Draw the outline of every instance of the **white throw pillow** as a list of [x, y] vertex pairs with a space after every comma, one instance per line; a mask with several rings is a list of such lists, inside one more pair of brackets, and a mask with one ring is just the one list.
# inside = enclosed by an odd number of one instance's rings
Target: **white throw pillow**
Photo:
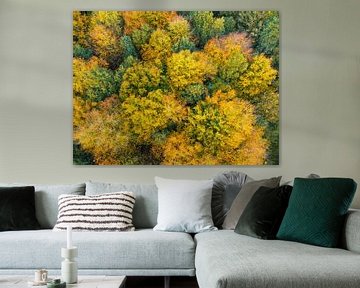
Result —
[[53, 230], [57, 231], [66, 230], [68, 225], [72, 226], [73, 231], [133, 231], [134, 227], [132, 221], [132, 213], [135, 202], [135, 197], [133, 193], [125, 191], [123, 192], [107, 193], [99, 195], [85, 196], [70, 195], [64, 194], [59, 196], [58, 204], [59, 206], [58, 220]]
[[217, 230], [213, 222], [211, 212], [211, 204], [213, 180], [204, 180], [200, 181], [194, 180], [184, 180], [166, 179], [158, 177], [155, 177], [155, 182], [158, 189], [158, 211], [157, 224], [154, 228], [154, 230], [183, 232], [194, 233]]

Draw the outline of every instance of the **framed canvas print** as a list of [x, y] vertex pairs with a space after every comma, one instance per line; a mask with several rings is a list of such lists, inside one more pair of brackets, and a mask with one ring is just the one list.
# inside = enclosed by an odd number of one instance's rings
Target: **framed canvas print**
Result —
[[73, 11], [73, 161], [75, 165], [279, 165], [279, 13], [275, 11]]

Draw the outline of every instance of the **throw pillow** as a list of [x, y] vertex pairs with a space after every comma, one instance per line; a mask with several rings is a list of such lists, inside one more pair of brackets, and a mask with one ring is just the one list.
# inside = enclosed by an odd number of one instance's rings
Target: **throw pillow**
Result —
[[40, 226], [36, 218], [35, 209], [35, 190], [33, 186], [28, 186], [26, 187], [0, 187], [0, 231], [23, 230], [28, 230], [39, 229]]
[[258, 189], [262, 186], [271, 188], [275, 188], [279, 186], [280, 181], [281, 177], [275, 177], [273, 178], [260, 180], [256, 181], [252, 181], [245, 184], [243, 186], [233, 202], [230, 209], [225, 218], [223, 225], [223, 229], [234, 230], [237, 223], [242, 213], [252, 197]]
[[133, 231], [134, 227], [132, 221], [132, 213], [135, 202], [135, 198], [132, 192], [119, 192], [115, 193], [108, 193], [100, 195], [90, 196], [82, 196], [66, 195], [66, 194], [59, 196], [59, 210], [58, 219], [54, 229], [55, 231], [64, 230], [70, 225], [74, 231]]
[[336, 247], [338, 244], [345, 216], [355, 193], [356, 188], [356, 184], [352, 179], [344, 178], [325, 178], [313, 179], [295, 178], [293, 190], [289, 201], [289, 205], [277, 235], [277, 239], [295, 241], [319, 246], [330, 247]]
[[244, 183], [251, 181], [252, 179], [244, 173], [235, 171], [230, 171], [218, 174], [214, 179], [214, 183], [212, 191], [212, 204], [211, 202], [213, 222], [216, 227], [221, 228], [224, 221], [225, 217], [229, 210], [233, 202], [240, 190]]
[[260, 187], [253, 196], [242, 214], [236, 226], [235, 231], [236, 233], [262, 239], [275, 239], [277, 233], [286, 210], [292, 189], [292, 186], [285, 185], [277, 188]]
[[211, 213], [211, 203], [213, 180], [198, 181], [192, 180], [184, 180], [166, 179], [158, 177], [155, 177], [155, 182], [158, 189], [158, 202], [159, 208], [157, 220], [157, 224], [153, 230], [195, 233], [207, 231], [216, 230], [213, 224]]

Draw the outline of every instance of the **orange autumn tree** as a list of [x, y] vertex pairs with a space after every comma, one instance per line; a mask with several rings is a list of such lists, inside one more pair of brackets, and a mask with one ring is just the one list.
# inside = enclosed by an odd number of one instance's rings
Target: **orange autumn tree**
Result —
[[[257, 52], [254, 48], [256, 39], [251, 38], [247, 32], [237, 30], [236, 22], [241, 20], [238, 15], [232, 20], [218, 12], [201, 11], [197, 12], [137, 11], [111, 11], [83, 12], [75, 11], [74, 15], [73, 106], [74, 144], [76, 148], [75, 164], [120, 165], [146, 164], [185, 165], [250, 165], [273, 164], [278, 160], [276, 153], [278, 138], [278, 108], [279, 102], [277, 69], [273, 65], [271, 57]], [[273, 19], [277, 14], [269, 14]]]

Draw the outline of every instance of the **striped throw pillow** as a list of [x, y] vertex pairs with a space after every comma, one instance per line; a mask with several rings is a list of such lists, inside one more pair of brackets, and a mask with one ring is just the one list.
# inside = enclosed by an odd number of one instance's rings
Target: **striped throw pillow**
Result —
[[107, 193], [99, 195], [87, 196], [70, 195], [64, 194], [59, 196], [58, 201], [58, 218], [54, 230], [57, 231], [66, 230], [68, 225], [72, 226], [73, 231], [133, 231], [134, 227], [132, 221], [132, 213], [135, 202], [135, 197], [133, 192], [129, 192], [124, 192]]

